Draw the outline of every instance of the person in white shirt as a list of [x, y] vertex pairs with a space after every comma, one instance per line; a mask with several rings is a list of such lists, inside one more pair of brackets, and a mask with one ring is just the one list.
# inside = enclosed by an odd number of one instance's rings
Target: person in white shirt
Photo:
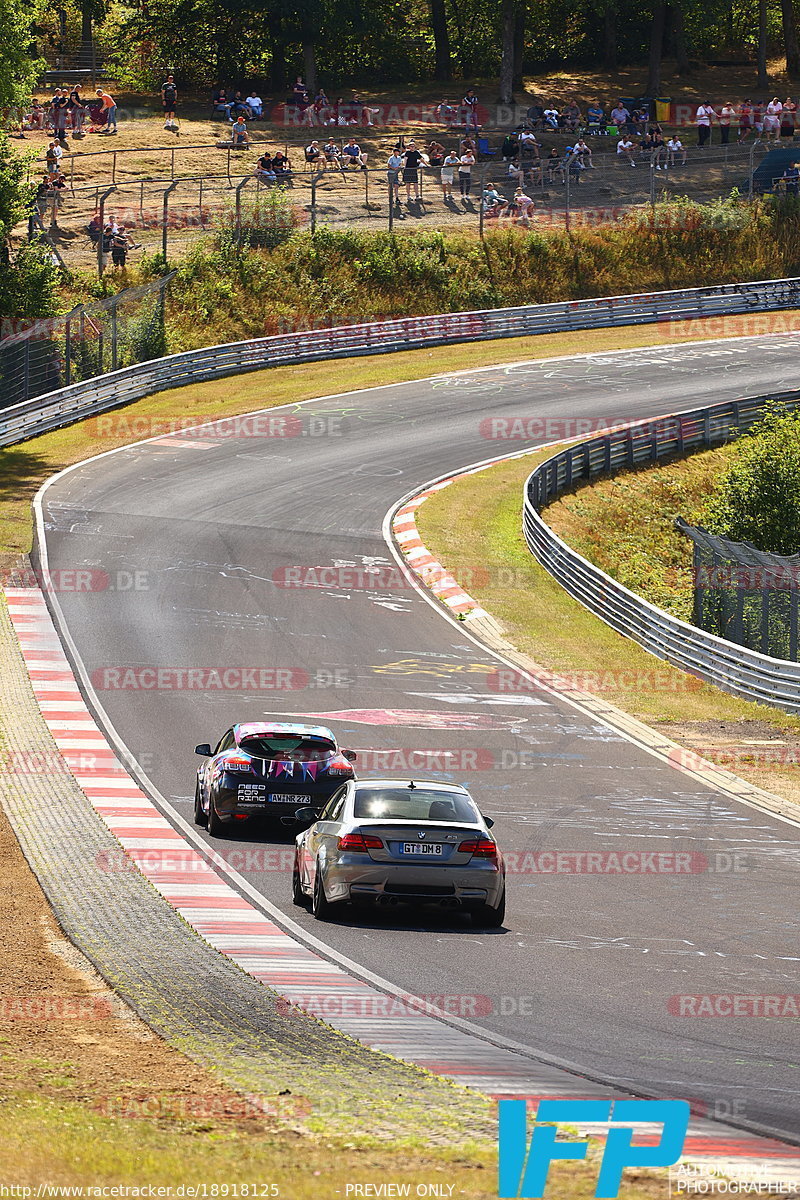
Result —
[[544, 119], [548, 128], [555, 130], [557, 130], [559, 125], [559, 115], [558, 110], [554, 107], [549, 107], [544, 110]]
[[632, 167], [636, 166], [634, 159], [634, 144], [626, 134], [617, 142], [617, 155], [626, 157]]
[[711, 120], [717, 116], [713, 107], [706, 102], [701, 104], [698, 108], [696, 114], [696, 122], [698, 133], [698, 144], [701, 148], [708, 143], [711, 133]]
[[719, 113], [719, 121], [721, 137], [721, 144], [726, 145], [729, 143], [731, 125], [737, 116], [736, 110], [730, 102], [726, 102], [722, 107]]
[[681, 154], [681, 165], [685, 164], [687, 160], [687, 154], [679, 137], [676, 133], [667, 141], [668, 163], [670, 167], [675, 165], [675, 160], [677, 155]]
[[631, 120], [631, 114], [620, 99], [616, 106], [611, 110], [611, 122], [616, 125], [621, 133], [628, 132], [628, 125]]
[[534, 203], [532, 199], [524, 193], [522, 189], [518, 188], [515, 192], [513, 200], [513, 204], [519, 215], [519, 219], [524, 225], [528, 226], [530, 216]]
[[581, 160], [584, 166], [593, 167], [592, 152], [590, 148], [582, 136], [576, 142], [573, 147], [574, 152]]
[[780, 117], [783, 106], [777, 95], [767, 104], [764, 115], [763, 124], [764, 138], [767, 142], [771, 137], [778, 141], [780, 130]]
[[462, 199], [466, 199], [470, 195], [472, 166], [474, 166], [476, 161], [475, 155], [468, 149], [460, 157], [458, 170], [459, 176], [459, 182]]
[[452, 198], [454, 177], [455, 171], [459, 168], [460, 158], [453, 150], [445, 157], [441, 170], [441, 184], [444, 199]]
[[256, 96], [255, 89], [251, 89], [251, 92], [245, 100], [245, 104], [250, 111], [254, 119], [261, 119], [263, 112], [263, 103], [260, 97]]

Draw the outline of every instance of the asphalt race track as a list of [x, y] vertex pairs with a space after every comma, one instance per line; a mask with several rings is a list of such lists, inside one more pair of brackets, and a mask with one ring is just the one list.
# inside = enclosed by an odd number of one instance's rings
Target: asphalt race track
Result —
[[[490, 1031], [640, 1094], [688, 1098], [709, 1114], [754, 1125], [799, 1140], [797, 1022], [788, 1017], [681, 1017], [672, 996], [796, 994], [800, 933], [795, 883], [799, 827], [735, 802], [657, 760], [590, 716], [550, 694], [498, 695], [491, 684], [498, 664], [410, 587], [355, 587], [348, 569], [300, 589], [281, 586], [291, 567], [388, 568], [393, 561], [382, 535], [383, 517], [397, 501], [441, 474], [560, 436], [559, 423], [527, 442], [489, 440], [481, 423], [491, 415], [617, 422], [795, 386], [800, 337], [784, 336], [527, 363], [321, 399], [290, 410], [292, 435], [159, 439], [110, 454], [67, 472], [47, 488], [42, 501], [50, 572], [90, 567], [110, 575], [111, 587], [57, 596], [64, 622], [105, 715], [127, 744], [157, 800], [190, 820], [197, 741], [215, 740], [233, 722], [271, 715], [308, 717], [334, 727], [342, 744], [359, 750], [450, 751], [450, 772], [417, 772], [466, 783], [489, 816], [505, 852], [550, 851], [693, 851], [706, 855], [711, 869], [693, 874], [509, 874], [507, 927], [500, 931], [474, 931], [467, 919], [442, 913], [423, 920], [394, 911], [321, 923], [290, 905], [285, 833], [246, 833], [214, 844], [261, 894], [335, 950], [409, 993], [446, 998], [451, 1010]], [[115, 668], [289, 668], [300, 687], [259, 690], [109, 687]], [[342, 364], [341, 387], [358, 385], [358, 361]]]

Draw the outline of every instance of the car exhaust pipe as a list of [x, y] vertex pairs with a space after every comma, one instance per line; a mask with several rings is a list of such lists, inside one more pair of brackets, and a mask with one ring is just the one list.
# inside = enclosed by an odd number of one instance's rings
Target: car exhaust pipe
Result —
[[396, 897], [382, 893], [377, 896], [377, 905], [392, 907], [397, 905], [398, 901]]
[[460, 907], [460, 901], [456, 898], [451, 897], [442, 899], [438, 902], [439, 906], [444, 909], [454, 909]]

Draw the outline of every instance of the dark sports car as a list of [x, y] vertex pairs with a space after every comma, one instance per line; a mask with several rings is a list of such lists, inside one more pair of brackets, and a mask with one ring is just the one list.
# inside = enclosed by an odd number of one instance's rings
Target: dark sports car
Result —
[[235, 725], [225, 733], [213, 750], [210, 744], [197, 745], [195, 752], [207, 759], [198, 769], [195, 793], [194, 821], [215, 836], [224, 835], [237, 822], [254, 818], [279, 819], [283, 817], [293, 818], [298, 807], [322, 809], [337, 788], [354, 777], [353, 763], [357, 757], [352, 750], [339, 750], [334, 734], [328, 728], [297, 723], [253, 722]]

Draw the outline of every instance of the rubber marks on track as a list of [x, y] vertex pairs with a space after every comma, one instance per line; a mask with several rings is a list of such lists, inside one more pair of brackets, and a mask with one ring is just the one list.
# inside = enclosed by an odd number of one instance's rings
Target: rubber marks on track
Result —
[[[333, 1027], [363, 1043], [494, 1097], [605, 1098], [624, 1094], [490, 1041], [431, 1014], [432, 1004], [369, 985], [291, 937], [242, 896], [214, 870], [208, 856], [199, 851], [172, 826], [136, 784], [94, 720], [83, 699], [39, 588], [6, 589], [9, 613], [21, 647], [38, 705], [63, 759], [63, 771], [70, 770], [93, 808], [121, 844], [126, 869], [137, 869], [203, 939], [286, 1000], [306, 1008], [313, 997], [313, 1011]], [[785, 1164], [786, 1171], [797, 1172], [800, 1150], [777, 1141], [727, 1128], [703, 1117], [692, 1118], [683, 1156], [735, 1160], [756, 1159]]]
[[415, 518], [416, 511], [426, 499], [449, 485], [462, 476], [455, 476], [434, 485], [407, 502], [395, 513], [392, 523], [393, 534], [412, 571], [430, 588], [440, 601], [460, 619], [467, 619], [487, 616], [486, 612], [461, 587], [453, 577], [449, 575], [423, 544], [418, 531]]

